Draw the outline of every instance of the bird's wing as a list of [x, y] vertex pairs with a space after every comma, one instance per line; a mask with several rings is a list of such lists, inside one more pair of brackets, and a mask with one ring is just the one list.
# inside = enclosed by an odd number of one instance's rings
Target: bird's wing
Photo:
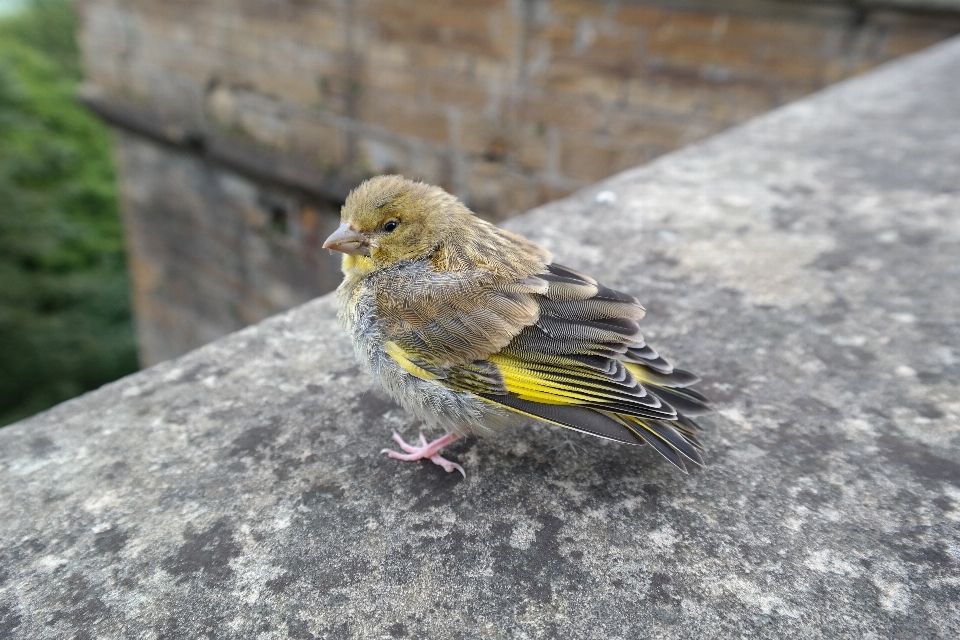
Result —
[[435, 271], [428, 262], [406, 264], [400, 269], [380, 274], [371, 282], [382, 332], [392, 352], [410, 354], [411, 360], [433, 367], [466, 365], [499, 351], [526, 327], [536, 322], [539, 316], [537, 295], [547, 291], [549, 283], [540, 277], [505, 277], [480, 268], [456, 272]]
[[[439, 365], [429, 359], [431, 342], [393, 341], [387, 345], [388, 352], [411, 373], [461, 391], [467, 391], [514, 412], [601, 437], [634, 444], [648, 443], [680, 469], [685, 469], [685, 459], [702, 465], [696, 425], [684, 412], [693, 415], [709, 410], [705, 397], [687, 387], [699, 380], [696, 376], [673, 368], [642, 340], [638, 322], [645, 312], [634, 297], [609, 289], [585, 275], [553, 263], [536, 276], [519, 281], [519, 287], [533, 287], [532, 291], [511, 290], [510, 301], [526, 309], [533, 303], [526, 322], [498, 347], [479, 354], [473, 360]], [[478, 316], [491, 315], [488, 323], [505, 323], [501, 307], [495, 304], [491, 310], [480, 309]], [[455, 322], [459, 335], [455, 344], [469, 337]], [[470, 314], [464, 326], [476, 324]], [[446, 318], [437, 325], [447, 326], [452, 322]], [[518, 313], [508, 317], [519, 320]]]

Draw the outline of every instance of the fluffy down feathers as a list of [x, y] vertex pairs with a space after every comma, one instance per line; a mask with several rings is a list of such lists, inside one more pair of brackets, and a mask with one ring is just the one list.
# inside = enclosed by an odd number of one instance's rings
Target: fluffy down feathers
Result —
[[427, 422], [454, 434], [487, 433], [537, 420], [629, 444], [649, 444], [679, 469], [703, 462], [694, 417], [710, 410], [706, 398], [689, 387], [699, 380], [695, 375], [672, 367], [641, 337], [639, 323], [645, 311], [636, 298], [603, 286], [590, 277], [555, 263], [548, 251], [480, 219], [441, 188], [384, 175], [361, 184], [348, 198], [342, 210], [342, 225], [323, 246], [344, 252], [344, 280], [338, 291], [341, 320], [353, 338], [358, 359], [398, 402]]

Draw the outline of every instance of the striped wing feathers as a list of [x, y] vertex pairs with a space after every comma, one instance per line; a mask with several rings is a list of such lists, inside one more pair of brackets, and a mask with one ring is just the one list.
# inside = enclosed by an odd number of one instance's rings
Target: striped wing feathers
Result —
[[[699, 380], [695, 375], [674, 368], [642, 340], [638, 323], [645, 311], [635, 298], [600, 285], [589, 277], [559, 265], [548, 265], [544, 273], [499, 287], [497, 294], [484, 299], [498, 301], [492, 309], [460, 309], [468, 317], [460, 324], [447, 314], [388, 344], [387, 352], [411, 374], [436, 381], [456, 390], [468, 391], [517, 413], [590, 434], [632, 444], [648, 443], [678, 468], [685, 470], [688, 462], [702, 464], [696, 424], [688, 417], [710, 410], [705, 397], [687, 387]], [[471, 353], [466, 343], [480, 334], [488, 345], [497, 342], [484, 336], [482, 321], [473, 319], [489, 312], [495, 318], [515, 318], [514, 305], [523, 306], [525, 300], [534, 301], [537, 313], [524, 325], [516, 329], [509, 340], [472, 360], [450, 363], [450, 355]], [[433, 355], [438, 342], [445, 357], [439, 362]], [[511, 302], [496, 307], [504, 297]]]

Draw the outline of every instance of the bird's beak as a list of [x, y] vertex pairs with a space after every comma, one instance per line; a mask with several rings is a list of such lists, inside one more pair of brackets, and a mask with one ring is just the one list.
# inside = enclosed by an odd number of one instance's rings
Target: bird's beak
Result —
[[343, 223], [336, 231], [327, 238], [323, 245], [323, 248], [342, 252], [346, 254], [370, 256], [370, 245], [369, 238], [355, 229], [348, 223]]

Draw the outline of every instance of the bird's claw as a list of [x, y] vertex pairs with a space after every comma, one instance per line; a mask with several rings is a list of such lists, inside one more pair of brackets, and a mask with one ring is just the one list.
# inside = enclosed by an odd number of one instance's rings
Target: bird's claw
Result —
[[457, 439], [457, 434], [448, 434], [432, 442], [428, 442], [421, 432], [419, 438], [421, 445], [419, 447], [406, 443], [398, 433], [394, 430], [392, 437], [402, 450], [407, 453], [402, 453], [385, 448], [380, 451], [392, 458], [404, 461], [414, 461], [422, 459], [428, 459], [442, 468], [449, 473], [457, 469], [466, 478], [465, 471], [462, 466], [444, 458], [439, 453], [440, 449]]
[[[418, 452], [421, 447], [416, 447], [405, 442], [401, 436], [396, 431], [392, 431], [392, 439], [398, 444], [403, 451], [413, 454]], [[426, 441], [421, 431], [420, 436], [420, 440], [423, 446], [428, 446]], [[382, 452], [389, 450], [385, 449]]]
[[445, 471], [449, 473], [455, 470], [459, 471], [465, 479], [466, 476], [465, 471], [462, 466], [444, 458], [437, 453], [429, 458], [433, 463], [442, 467]]

